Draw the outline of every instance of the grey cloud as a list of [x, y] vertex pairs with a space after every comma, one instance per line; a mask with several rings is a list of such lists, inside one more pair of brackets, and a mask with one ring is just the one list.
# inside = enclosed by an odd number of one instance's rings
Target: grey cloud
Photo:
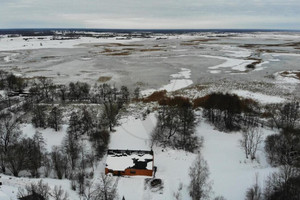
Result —
[[72, 27], [115, 28], [170, 28], [209, 28], [213, 27], [218, 28], [255, 28], [262, 27], [300, 29], [300, 1], [296, 0], [212, 0], [128, 0], [24, 0], [0, 0], [0, 28], [45, 27]]

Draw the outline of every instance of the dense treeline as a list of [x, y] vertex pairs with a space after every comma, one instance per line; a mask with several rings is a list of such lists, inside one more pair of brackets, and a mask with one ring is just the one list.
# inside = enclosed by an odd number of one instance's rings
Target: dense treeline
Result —
[[215, 93], [211, 94], [194, 100], [194, 108], [201, 107], [203, 108], [203, 115], [205, 118], [219, 129], [225, 131], [233, 131], [240, 130], [244, 126], [248, 126], [250, 125], [257, 126], [257, 119], [253, 116], [255, 116], [259, 109], [258, 104], [254, 101], [250, 99], [240, 99], [237, 95], [231, 94]]

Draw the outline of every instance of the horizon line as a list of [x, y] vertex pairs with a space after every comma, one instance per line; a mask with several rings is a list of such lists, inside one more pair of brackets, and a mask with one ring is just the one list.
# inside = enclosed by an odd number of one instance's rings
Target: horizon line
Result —
[[214, 31], [221, 30], [226, 30], [230, 31], [230, 30], [249, 31], [300, 31], [300, 29], [286, 29], [276, 28], [272, 29], [268, 28], [264, 29], [260, 28], [152, 28], [154, 29], [146, 28], [67, 28], [69, 27], [62, 28], [58, 28], [48, 27], [46, 28], [0, 28], [0, 30], [67, 30], [65, 29], [72, 30], [116, 30], [159, 30], [179, 30], [177, 31], [183, 30], [181, 31], [188, 30], [196, 30], [194, 31], [201, 30], [205, 30], [203, 31], [210, 30], [216, 30]]

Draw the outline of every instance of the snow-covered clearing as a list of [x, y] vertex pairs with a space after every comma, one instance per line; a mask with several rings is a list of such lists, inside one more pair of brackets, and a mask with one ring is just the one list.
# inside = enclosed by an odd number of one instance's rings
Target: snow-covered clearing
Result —
[[151, 114], [147, 116], [145, 120], [139, 119], [134, 118], [136, 117], [130, 116], [129, 116], [120, 120], [121, 125], [115, 128], [115, 132], [111, 132], [111, 141], [109, 145], [110, 150], [111, 149], [118, 149], [141, 150], [150, 150], [150, 145], [149, 135], [152, 131], [156, 124], [156, 120], [155, 116], [152, 112]]
[[[199, 127], [198, 125], [197, 131], [199, 135], [204, 137], [204, 147], [202, 151], [202, 154], [207, 161], [210, 172], [210, 178], [213, 182], [212, 187], [215, 194], [217, 196], [221, 195], [230, 200], [239, 200], [244, 199], [247, 188], [248, 188], [255, 183], [255, 175], [258, 174], [259, 183], [262, 187], [265, 178], [277, 169], [270, 167], [266, 160], [262, 143], [257, 154], [257, 158], [259, 162], [255, 161], [246, 160], [244, 153], [239, 144], [241, 137], [241, 133], [225, 133], [212, 129], [214, 128], [203, 121]], [[263, 129], [264, 137], [275, 132]]]
[[22, 129], [24, 135], [28, 137], [32, 137], [36, 132], [36, 131], [40, 132], [44, 139], [46, 146], [46, 150], [51, 153], [53, 145], [54, 146], [60, 146], [66, 134], [68, 125], [62, 125], [62, 129], [56, 132], [54, 129], [49, 128], [43, 129], [39, 128], [37, 129], [31, 124], [23, 124], [21, 128], [21, 131]]
[[[246, 160], [244, 153], [239, 144], [241, 137], [241, 133], [225, 133], [218, 131], [204, 121], [198, 125], [196, 131], [198, 136], [203, 136], [204, 140], [204, 146], [202, 150], [202, 154], [207, 161], [210, 169], [210, 180], [213, 182], [212, 187], [214, 192], [213, 196], [223, 195], [226, 199], [235, 200], [243, 199], [247, 188], [254, 184], [255, 180], [255, 175], [258, 174], [259, 178], [259, 182], [263, 187], [263, 182], [267, 176], [277, 169], [271, 168], [266, 161], [262, 143], [257, 154], [258, 162], [254, 161]], [[158, 192], [152, 192], [148, 189], [144, 190], [144, 179], [147, 177], [120, 177], [118, 187], [118, 191], [120, 198], [125, 197], [125, 199], [168, 200], [174, 199], [173, 194], [178, 191], [179, 184], [182, 183], [183, 188], [181, 191], [182, 195], [182, 199], [189, 199], [188, 191], [188, 187], [190, 179], [188, 175], [189, 168], [197, 155], [179, 150], [165, 149], [158, 147], [154, 147], [154, 164], [157, 168], [156, 178], [161, 178], [164, 183], [164, 187], [162, 191]], [[122, 125], [116, 128], [116, 132], [112, 133], [110, 148], [121, 149], [150, 149], [149, 143], [150, 135], [156, 123], [155, 115], [152, 113], [144, 120], [130, 116], [126, 119], [122, 119]], [[273, 131], [263, 129], [264, 136], [274, 133]]]
[[172, 74], [169, 76], [175, 79], [170, 80], [170, 83], [161, 87], [162, 88], [156, 89], [158, 90], [152, 89], [148, 89], [141, 92], [142, 95], [147, 96], [151, 94], [156, 91], [165, 90], [168, 92], [170, 92], [178, 90], [186, 87], [194, 83], [193, 82], [190, 78], [191, 78], [191, 70], [186, 68], [181, 68], [181, 71], [175, 74]]
[[250, 92], [252, 91], [240, 90], [234, 90], [230, 92], [244, 98], [250, 98], [255, 100], [259, 102], [259, 103], [266, 104], [278, 103], [282, 103], [286, 100], [285, 99], [277, 96], [272, 96], [260, 93]]

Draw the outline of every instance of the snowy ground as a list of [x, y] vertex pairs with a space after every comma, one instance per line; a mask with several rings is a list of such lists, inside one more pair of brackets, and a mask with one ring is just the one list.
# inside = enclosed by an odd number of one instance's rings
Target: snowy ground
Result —
[[[224, 133], [216, 130], [205, 122], [201, 122], [196, 129], [198, 136], [203, 136], [204, 140], [204, 147], [202, 150], [202, 154], [207, 161], [210, 169], [210, 180], [213, 182], [212, 187], [214, 192], [213, 196], [223, 195], [226, 199], [235, 200], [243, 199], [247, 188], [254, 183], [256, 174], [258, 174], [259, 182], [263, 187], [263, 182], [267, 176], [277, 169], [270, 167], [266, 160], [263, 148], [263, 145], [261, 145], [257, 154], [258, 161], [252, 161], [245, 159], [244, 153], [239, 144], [241, 137], [241, 133]], [[130, 199], [151, 199], [160, 200], [174, 199], [173, 195], [178, 189], [180, 182], [183, 185], [182, 194], [183, 199], [189, 199], [188, 194], [188, 189], [189, 179], [188, 172], [189, 168], [196, 156], [196, 154], [189, 153], [182, 151], [154, 147], [154, 164], [158, 169], [156, 176], [164, 181], [164, 188], [162, 194], [159, 192], [151, 192], [148, 190], [144, 190], [144, 177], [121, 177], [119, 181], [118, 190], [120, 196]], [[116, 130], [112, 135], [110, 147], [122, 149], [137, 148], [148, 150], [150, 149], [149, 143], [149, 139], [151, 131], [154, 127], [155, 123], [155, 118], [154, 114], [150, 114], [145, 120], [137, 119], [130, 117], [120, 126]], [[274, 133], [274, 131], [263, 129], [264, 137], [270, 134]]]
[[[188, 90], [188, 95], [196, 97], [215, 91], [230, 92], [245, 98], [252, 98], [263, 104], [284, 102], [288, 97], [300, 97], [300, 83], [293, 75], [284, 77], [279, 74], [283, 72], [299, 70], [300, 50], [280, 45], [289, 42], [299, 42], [299, 35], [271, 33], [262, 34], [238, 34], [231, 36], [224, 34], [210, 34], [216, 40], [210, 41], [190, 42], [195, 39], [205, 39], [210, 38], [205, 36], [170, 36], [165, 40], [158, 41], [154, 39], [144, 40], [122, 41], [122, 45], [106, 45], [117, 42], [113, 39], [81, 38], [77, 40], [70, 40], [30, 39], [26, 41], [22, 38], [0, 38], [0, 68], [28, 77], [44, 76], [51, 77], [57, 83], [67, 83], [71, 81], [86, 81], [93, 84], [102, 76], [112, 77], [109, 83], [118, 85], [141, 86], [143, 95], [149, 95], [154, 91], [164, 89], [171, 93], [195, 84], [205, 84], [206, 89], [200, 90]], [[254, 182], [257, 173], [261, 187], [265, 178], [276, 169], [269, 166], [266, 161], [262, 145], [258, 153], [258, 161], [247, 161], [239, 144], [241, 133], [226, 134], [218, 131], [203, 121], [196, 127], [197, 135], [204, 138], [203, 156], [207, 161], [211, 172], [210, 177], [212, 184], [213, 196], [223, 195], [227, 200], [238, 200], [243, 199], [247, 188]], [[173, 199], [173, 193], [177, 191], [182, 182], [182, 199], [189, 199], [188, 190], [189, 179], [188, 170], [196, 155], [191, 153], [169, 149], [154, 148], [154, 164], [158, 169], [156, 176], [164, 181], [164, 188], [160, 191], [154, 192], [149, 189], [145, 189], [145, 177], [121, 177], [118, 186], [120, 200], [124, 195], [125, 199], [166, 200]], [[150, 135], [156, 123], [155, 113], [151, 113], [144, 119], [139, 115], [130, 115], [121, 119], [121, 125], [115, 128], [115, 132], [111, 133], [111, 141], [108, 148], [119, 149], [136, 149], [151, 150]], [[0, 200], [15, 199], [18, 188], [38, 180], [25, 178], [17, 178], [1, 175], [4, 185], [0, 189]], [[44, 137], [48, 152], [55, 145], [60, 145], [66, 133], [67, 126], [65, 124], [60, 132], [56, 132], [50, 129], [38, 129]], [[73, 200], [79, 199], [78, 195], [70, 189], [70, 183], [66, 180], [45, 179], [51, 186], [60, 185], [67, 190]], [[32, 136], [37, 130], [28, 124], [23, 124], [21, 128], [26, 136]], [[107, 47], [112, 51], [130, 51], [129, 55], [113, 56], [103, 53]], [[252, 57], [261, 59], [261, 63], [257, 65], [255, 71], [247, 70], [245, 66], [253, 62]], [[96, 181], [104, 169], [105, 158], [99, 165], [95, 175]], [[275, 131], [263, 129], [264, 137]], [[257, 46], [244, 47], [244, 44], [260, 44]], [[123, 50], [129, 47], [124, 44], [130, 44], [131, 50]], [[252, 86], [260, 92], [253, 90], [249, 90]], [[270, 44], [278, 45], [271, 48]], [[287, 53], [277, 53], [282, 50]], [[226, 84], [225, 78], [231, 84]]]
[[66, 134], [67, 129], [68, 125], [63, 125], [61, 129], [60, 130], [56, 132], [54, 129], [50, 128], [43, 129], [39, 128], [34, 128], [32, 124], [23, 124], [21, 128], [23, 132], [24, 136], [31, 137], [38, 131], [39, 132], [40, 132], [44, 139], [44, 141], [46, 145], [46, 150], [51, 153], [53, 145], [54, 146], [60, 146]]
[[[117, 41], [116, 38], [101, 38], [85, 37], [81, 37], [77, 39], [58, 40], [54, 40], [53, 41], [52, 36], [46, 36], [42, 37], [16, 37], [10, 38], [8, 37], [0, 38], [0, 51], [26, 50], [29, 49], [38, 49], [59, 48], [77, 48], [79, 45], [91, 43], [113, 43]], [[139, 41], [142, 39], [133, 38], [135, 39], [129, 40], [122, 40], [122, 43], [130, 42], [135, 41]], [[12, 59], [8, 56], [4, 58], [6, 62], [12, 61], [10, 60]]]
[[255, 100], [262, 104], [271, 104], [282, 103], [286, 100], [285, 99], [277, 96], [272, 96], [259, 93], [249, 92], [251, 91], [239, 90], [234, 90], [230, 92], [234, 94], [235, 94], [243, 98], [247, 98]]
[[147, 96], [151, 94], [156, 91], [165, 90], [168, 92], [170, 92], [178, 90], [186, 87], [194, 83], [193, 82], [190, 78], [191, 78], [191, 70], [190, 70], [186, 68], [182, 68], [181, 71], [175, 74], [171, 74], [170, 77], [174, 78], [171, 80], [170, 79], [170, 83], [156, 90], [154, 89], [150, 89], [144, 90], [140, 93], [144, 96]]

